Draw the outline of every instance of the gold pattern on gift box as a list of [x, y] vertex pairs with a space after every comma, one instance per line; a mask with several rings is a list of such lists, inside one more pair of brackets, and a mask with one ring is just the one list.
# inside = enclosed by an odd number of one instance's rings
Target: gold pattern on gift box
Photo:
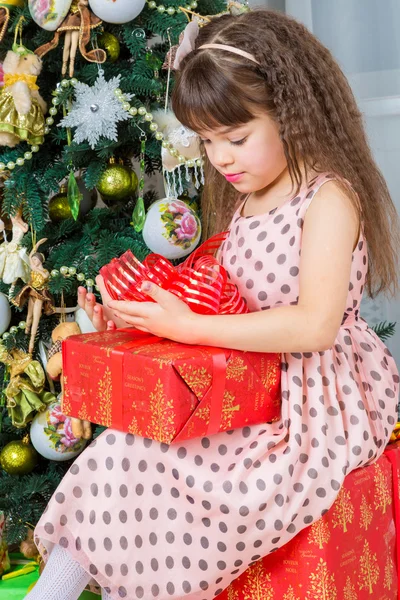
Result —
[[290, 584], [287, 591], [284, 595], [282, 600], [299, 600], [301, 599], [297, 596], [296, 596], [293, 588]]
[[131, 422], [129, 426], [128, 427], [128, 431], [129, 433], [138, 435], [142, 437], [144, 437], [139, 426], [138, 422], [136, 417], [133, 417]]
[[102, 425], [110, 425], [112, 422], [112, 379], [111, 370], [107, 367], [103, 376], [98, 383], [98, 390], [99, 406], [96, 413], [94, 421]]
[[367, 501], [364, 495], [362, 495], [362, 498], [360, 508], [360, 527], [365, 529], [366, 530], [367, 530], [372, 521], [373, 517], [373, 511], [371, 506]]
[[149, 396], [150, 403], [149, 410], [151, 417], [146, 429], [145, 436], [149, 438], [168, 443], [176, 436], [174, 401], [170, 399], [168, 400], [164, 391], [164, 386], [160, 379], [159, 379], [154, 391]]
[[[232, 420], [234, 416], [234, 413], [240, 411], [240, 404], [233, 405], [236, 399], [235, 395], [225, 389], [222, 408], [221, 425], [221, 430], [226, 430], [230, 428], [232, 424]], [[203, 407], [196, 411], [196, 416], [203, 420], [208, 424], [210, 420], [210, 405]]]
[[345, 586], [343, 590], [343, 600], [358, 600], [357, 592], [356, 591], [355, 587], [350, 578], [350, 576], [347, 576], [346, 582]]
[[393, 579], [394, 567], [393, 562], [388, 552], [387, 560], [385, 565], [384, 574], [384, 587], [390, 591], [391, 587], [393, 584]]
[[318, 545], [319, 549], [322, 549], [324, 543], [328, 543], [330, 536], [329, 526], [327, 522], [326, 522], [321, 518], [310, 526], [309, 531], [308, 540], [310, 544], [314, 544]]
[[310, 580], [310, 584], [307, 593], [307, 600], [337, 600], [337, 590], [336, 588], [334, 574], [328, 571], [327, 564], [321, 557], [315, 572], [310, 574], [309, 578]]
[[78, 418], [80, 418], [82, 420], [86, 420], [90, 421], [91, 418], [87, 410], [86, 404], [87, 403], [83, 402], [78, 413]]
[[200, 401], [210, 386], [212, 382], [212, 376], [205, 367], [197, 367], [193, 365], [188, 365], [185, 363], [178, 368], [180, 374], [187, 384], [195, 394]]
[[243, 583], [243, 600], [274, 600], [274, 590], [271, 583], [271, 574], [266, 572], [262, 560], [259, 560], [246, 571], [246, 577]]
[[67, 376], [63, 374], [63, 388], [62, 401], [62, 405], [63, 413], [67, 415], [71, 413], [71, 408], [70, 397], [67, 382]]
[[233, 584], [231, 584], [227, 589], [227, 600], [240, 600], [238, 591], [233, 587]]
[[384, 515], [386, 511], [386, 507], [392, 503], [391, 488], [391, 482], [390, 478], [385, 475], [379, 465], [375, 463], [375, 467], [374, 480], [376, 488], [375, 491], [375, 509], [381, 509]]
[[371, 595], [373, 592], [373, 586], [378, 582], [379, 576], [379, 568], [378, 563], [377, 556], [371, 552], [368, 541], [365, 538], [363, 552], [360, 558], [360, 570], [358, 580], [360, 591], [364, 588], [368, 588]]
[[265, 362], [266, 362], [266, 371], [263, 371], [261, 377], [263, 385], [266, 389], [270, 389], [276, 386], [278, 381], [281, 367], [281, 359], [279, 354], [274, 360], [263, 361], [265, 367]]
[[244, 380], [244, 376], [245, 372], [248, 368], [243, 359], [239, 356], [234, 356], [228, 361], [226, 371], [226, 380], [232, 379], [237, 382], [241, 382]]
[[347, 532], [347, 524], [352, 523], [354, 515], [354, 509], [353, 505], [351, 501], [351, 496], [350, 491], [342, 487], [340, 491], [334, 504], [333, 517], [332, 521], [334, 528], [339, 527], [343, 527], [343, 532]]

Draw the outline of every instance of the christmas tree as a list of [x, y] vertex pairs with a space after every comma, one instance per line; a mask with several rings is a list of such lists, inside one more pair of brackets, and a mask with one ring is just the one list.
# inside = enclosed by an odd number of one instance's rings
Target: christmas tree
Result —
[[[35, 525], [53, 491], [71, 464], [71, 460], [51, 460], [35, 452], [29, 441], [32, 420], [40, 414], [48, 416], [41, 430], [43, 439], [55, 448], [72, 443], [58, 404], [49, 419], [46, 407], [59, 395], [60, 387], [44, 375], [52, 331], [76, 306], [77, 289], [80, 284], [95, 292], [94, 279], [102, 266], [129, 248], [141, 260], [150, 252], [142, 234], [145, 212], [156, 197], [154, 192], [146, 192], [146, 177], [163, 170], [161, 155], [163, 148], [179, 166], [164, 172], [169, 194], [184, 194], [193, 180], [200, 184], [199, 160], [182, 155], [168, 140], [155, 116], [165, 110], [173, 84], [173, 48], [195, 10], [198, 15], [213, 15], [228, 11], [227, 3], [222, 0], [194, 0], [182, 6], [178, 0], [122, 0], [109, 11], [107, 0], [62, 0], [53, 5], [45, 0], [7, 0], [0, 3], [0, 59], [4, 70], [0, 100], [0, 195], [4, 242], [0, 247], [0, 376], [3, 381], [0, 408], [0, 508], [6, 513], [8, 542], [15, 543], [26, 537], [27, 527]], [[35, 296], [32, 301], [32, 264], [37, 265]], [[34, 304], [40, 299], [41, 314], [35, 316]], [[187, 243], [179, 248], [190, 252]]]

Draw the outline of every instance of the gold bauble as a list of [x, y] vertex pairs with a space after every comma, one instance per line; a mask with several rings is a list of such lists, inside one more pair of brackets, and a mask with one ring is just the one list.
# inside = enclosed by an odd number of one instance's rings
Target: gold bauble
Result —
[[2, 450], [0, 454], [0, 465], [9, 475], [24, 475], [29, 473], [34, 469], [38, 462], [38, 455], [36, 451], [30, 443], [27, 437], [22, 440], [18, 440], [8, 443]]
[[124, 165], [121, 160], [119, 164], [115, 158], [111, 158], [107, 167], [97, 184], [97, 188], [104, 202], [108, 206], [110, 206], [116, 202], [125, 198], [133, 194], [132, 186], [133, 184], [132, 169]]
[[105, 32], [97, 38], [98, 46], [106, 51], [108, 61], [112, 63], [118, 60], [120, 53], [120, 44], [118, 39], [112, 34], [108, 32]]
[[[59, 192], [50, 199], [48, 208], [50, 220], [54, 223], [57, 223], [67, 219], [72, 218], [72, 215], [68, 200], [68, 189], [67, 185], [62, 185]], [[76, 179], [79, 190], [82, 195], [79, 213], [79, 218], [85, 216], [96, 205], [97, 199], [97, 190], [87, 190], [87, 189], [82, 178], [78, 177]]]

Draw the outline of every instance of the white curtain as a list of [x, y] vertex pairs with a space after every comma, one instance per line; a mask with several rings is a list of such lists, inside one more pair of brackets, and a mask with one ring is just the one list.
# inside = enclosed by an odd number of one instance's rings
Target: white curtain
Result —
[[[330, 49], [348, 78], [364, 117], [365, 126], [375, 158], [388, 184], [396, 209], [400, 211], [400, 0], [307, 0], [249, 0], [249, 6], [265, 6], [286, 12], [302, 22]], [[362, 316], [372, 325], [385, 321], [397, 322], [396, 333], [387, 343], [400, 365], [400, 297], [394, 300], [388, 300], [383, 296], [373, 300], [366, 298], [362, 305]]]

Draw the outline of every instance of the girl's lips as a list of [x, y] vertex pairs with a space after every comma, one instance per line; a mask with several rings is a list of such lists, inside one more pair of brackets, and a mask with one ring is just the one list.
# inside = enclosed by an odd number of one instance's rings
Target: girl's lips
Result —
[[242, 177], [244, 173], [242, 172], [243, 173], [229, 174], [224, 174], [225, 177], [227, 181], [234, 183], [238, 181]]

